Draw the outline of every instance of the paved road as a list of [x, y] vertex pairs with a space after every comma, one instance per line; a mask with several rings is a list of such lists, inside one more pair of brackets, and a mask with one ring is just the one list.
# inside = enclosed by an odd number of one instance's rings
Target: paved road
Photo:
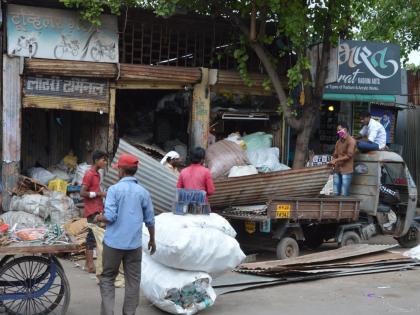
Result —
[[[331, 279], [285, 285], [218, 296], [215, 306], [201, 314], [260, 315], [282, 314], [293, 315], [309, 314], [320, 315], [338, 314], [342, 315], [403, 314], [420, 314], [420, 301], [419, 297], [420, 287], [420, 269], [412, 271], [394, 272]], [[63, 262], [72, 290], [72, 296], [68, 315], [99, 314], [100, 294], [95, 279], [69, 261]], [[149, 315], [164, 314], [150, 305], [146, 299], [142, 296], [141, 307], [136, 314]], [[120, 314], [123, 289], [117, 289], [117, 299], [116, 314]]]

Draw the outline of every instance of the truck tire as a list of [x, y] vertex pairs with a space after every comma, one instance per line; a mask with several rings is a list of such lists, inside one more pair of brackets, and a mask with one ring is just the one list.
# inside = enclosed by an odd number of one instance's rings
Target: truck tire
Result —
[[351, 245], [359, 244], [361, 242], [361, 238], [360, 237], [356, 232], [352, 231], [347, 231], [343, 234], [341, 242], [339, 246], [340, 247]]
[[282, 239], [281, 239], [278, 244], [276, 250], [276, 252], [277, 258], [281, 260], [295, 257], [299, 256], [299, 248], [298, 244], [296, 240], [290, 237], [286, 237]]
[[405, 235], [396, 239], [401, 247], [406, 248], [411, 248], [417, 246], [419, 243], [419, 233], [418, 224], [413, 224]]

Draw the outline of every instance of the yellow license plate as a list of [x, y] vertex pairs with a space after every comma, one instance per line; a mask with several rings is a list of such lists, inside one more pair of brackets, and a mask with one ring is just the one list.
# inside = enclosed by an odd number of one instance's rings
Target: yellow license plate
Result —
[[289, 204], [278, 204], [276, 210], [276, 218], [280, 219], [289, 218], [290, 218], [291, 210], [291, 205]]

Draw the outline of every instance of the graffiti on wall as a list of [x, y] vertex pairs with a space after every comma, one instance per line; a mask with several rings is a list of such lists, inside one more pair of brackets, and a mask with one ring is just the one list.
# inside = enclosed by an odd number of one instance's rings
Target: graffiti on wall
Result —
[[79, 14], [75, 11], [52, 9], [14, 5], [8, 5], [7, 24], [7, 49], [9, 55], [36, 58], [57, 59], [118, 63], [118, 31], [117, 20], [116, 16], [106, 15], [101, 16], [101, 26], [97, 27], [92, 25], [88, 22], [80, 20]]

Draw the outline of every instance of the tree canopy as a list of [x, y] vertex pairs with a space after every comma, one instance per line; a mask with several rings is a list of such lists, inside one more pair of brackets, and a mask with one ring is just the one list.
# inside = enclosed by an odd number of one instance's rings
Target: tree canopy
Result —
[[[136, 7], [153, 10], [158, 16], [169, 16], [181, 9], [192, 13], [223, 18], [230, 22], [240, 33], [240, 43], [234, 52], [239, 71], [245, 82], [249, 81], [247, 74], [247, 63], [250, 53], [256, 54], [269, 78], [269, 82], [279, 101], [279, 109], [284, 115], [289, 125], [296, 131], [297, 139], [294, 160], [294, 167], [302, 167], [307, 157], [309, 142], [322, 100], [331, 47], [337, 46], [339, 39], [365, 38], [396, 42], [401, 45], [405, 57], [411, 50], [419, 48], [420, 24], [415, 22], [416, 15], [419, 11], [420, 1], [410, 0], [408, 7], [403, 0], [265, 0], [93, 0], [60, 0], [68, 6], [76, 7], [81, 11], [82, 17], [95, 24], [99, 23], [99, 15], [107, 11], [118, 15], [123, 8]], [[277, 64], [285, 56], [289, 56], [293, 63], [287, 74], [288, 80], [287, 85], [282, 82], [278, 72]], [[322, 48], [316, 65], [311, 65], [308, 55], [308, 50], [316, 44]], [[300, 98], [292, 98], [291, 94], [298, 86], [300, 93]]]

